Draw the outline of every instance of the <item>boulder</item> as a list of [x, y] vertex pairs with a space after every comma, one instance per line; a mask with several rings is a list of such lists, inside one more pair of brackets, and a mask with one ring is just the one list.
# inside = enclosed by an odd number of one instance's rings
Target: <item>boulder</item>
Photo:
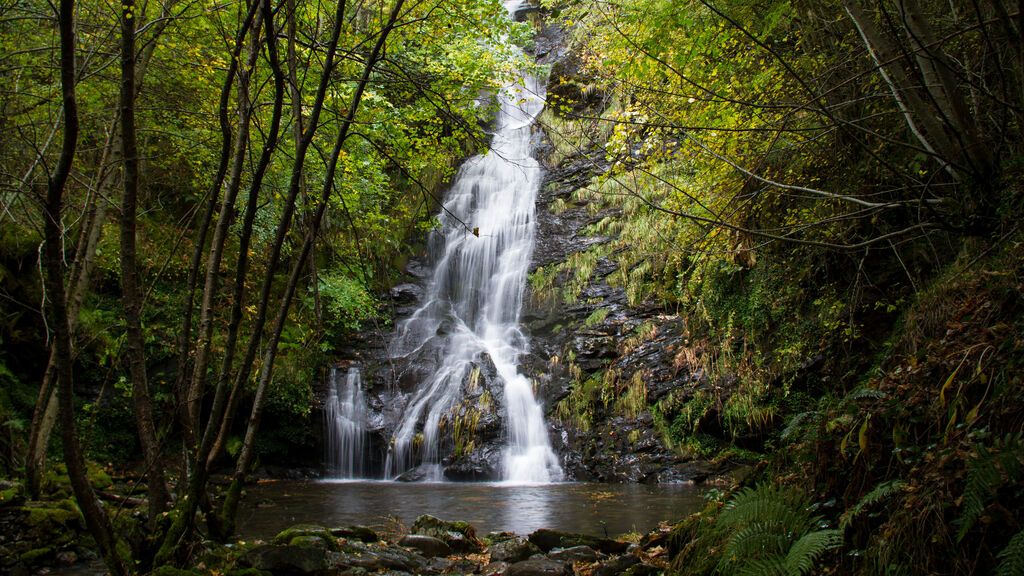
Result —
[[495, 561], [488, 564], [479, 571], [482, 576], [505, 576], [510, 565], [506, 562]]
[[538, 557], [511, 564], [506, 572], [506, 576], [569, 576], [573, 575], [573, 569], [564, 563], [541, 557]]
[[434, 537], [418, 534], [410, 534], [403, 537], [398, 543], [401, 546], [415, 549], [428, 558], [443, 557], [447, 556], [451, 554], [451, 548], [443, 541]]
[[550, 551], [547, 555], [550, 559], [570, 564], [576, 562], [595, 562], [604, 556], [588, 546], [575, 546], [568, 548], [557, 548]]
[[525, 539], [517, 537], [516, 538], [508, 539], [494, 543], [490, 548], [490, 554], [491, 560], [512, 563], [523, 561], [528, 559], [534, 555], [542, 552], [537, 546]]
[[453, 522], [445, 521], [429, 515], [424, 515], [417, 518], [412, 526], [411, 533], [429, 536], [439, 539], [448, 545], [454, 553], [472, 553], [481, 552], [484, 548], [483, 543], [477, 538], [475, 528], [466, 522]]
[[635, 556], [629, 554], [613, 558], [601, 564], [592, 571], [592, 576], [616, 576], [624, 573], [636, 565], [640, 564], [640, 560]]
[[330, 530], [331, 535], [338, 538], [354, 539], [363, 542], [376, 542], [380, 540], [379, 535], [374, 531], [368, 527], [360, 525], [353, 525], [346, 527], [338, 527]]
[[289, 545], [266, 544], [256, 547], [244, 554], [240, 560], [241, 565], [271, 572], [273, 574], [301, 575], [318, 573], [328, 568], [327, 551], [323, 549]]
[[548, 552], [555, 548], [569, 548], [579, 546], [586, 546], [608, 554], [621, 554], [629, 548], [629, 543], [604, 538], [600, 538], [588, 535], [545, 529], [540, 529], [529, 535], [529, 541], [536, 545], [543, 551]]
[[[330, 530], [322, 526], [311, 524], [300, 524], [285, 529], [274, 537], [273, 543], [279, 545], [291, 545], [307, 547], [321, 547], [326, 550], [335, 551], [339, 551], [337, 540]], [[322, 543], [317, 545], [318, 540]]]

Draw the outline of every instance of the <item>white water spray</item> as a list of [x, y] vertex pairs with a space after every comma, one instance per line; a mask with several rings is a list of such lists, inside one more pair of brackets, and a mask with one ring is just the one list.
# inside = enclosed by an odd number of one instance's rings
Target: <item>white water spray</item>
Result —
[[[520, 82], [503, 88], [497, 96], [501, 106], [489, 152], [466, 161], [457, 176], [440, 215], [440, 228], [431, 239], [431, 254], [434, 266], [423, 307], [399, 325], [390, 353], [397, 358], [431, 352], [438, 360], [438, 368], [414, 393], [395, 432], [385, 468], [385, 477], [392, 478], [418, 465], [430, 470], [426, 479], [441, 480], [440, 425], [443, 417], [460, 401], [462, 382], [471, 369], [487, 354], [504, 384], [507, 437], [502, 474], [508, 482], [539, 483], [562, 480], [562, 469], [551, 447], [541, 407], [535, 398], [531, 380], [518, 371], [518, 358], [529, 350], [519, 322], [535, 234], [535, 203], [541, 177], [539, 163], [533, 158], [532, 127], [544, 106], [544, 86], [540, 80], [525, 73]], [[512, 14], [523, 3], [519, 0], [506, 0], [505, 6]]]
[[329, 378], [329, 390], [325, 406], [326, 444], [327, 472], [336, 478], [345, 479], [361, 478], [364, 473], [366, 426], [366, 404], [362, 388], [360, 372], [358, 368], [351, 366], [343, 378], [341, 370], [332, 367]]

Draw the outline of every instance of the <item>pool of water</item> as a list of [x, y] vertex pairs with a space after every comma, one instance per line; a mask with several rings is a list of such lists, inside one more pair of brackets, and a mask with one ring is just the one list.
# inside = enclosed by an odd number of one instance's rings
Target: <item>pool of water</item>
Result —
[[399, 529], [410, 526], [418, 515], [430, 514], [446, 520], [462, 520], [471, 523], [481, 535], [493, 531], [508, 531], [524, 535], [542, 527], [601, 536], [613, 536], [632, 531], [647, 532], [663, 521], [675, 521], [703, 507], [702, 490], [688, 484], [661, 485], [567, 483], [536, 485], [511, 485], [484, 483], [407, 483], [360, 481], [343, 482], [317, 481], [264, 481], [248, 489], [238, 513], [238, 533], [244, 538], [270, 538], [282, 529], [298, 523], [313, 523], [328, 526], [362, 524], [380, 528]]

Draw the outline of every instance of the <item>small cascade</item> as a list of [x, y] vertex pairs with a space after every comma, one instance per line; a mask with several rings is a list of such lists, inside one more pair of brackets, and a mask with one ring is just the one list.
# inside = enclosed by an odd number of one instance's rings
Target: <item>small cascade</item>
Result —
[[[450, 452], [450, 438], [444, 430], [446, 421], [463, 398], [463, 385], [471, 371], [489, 358], [504, 386], [504, 411], [507, 436], [502, 465], [502, 479], [512, 482], [538, 483], [562, 480], [562, 469], [551, 447], [541, 406], [534, 396], [532, 381], [518, 371], [519, 358], [528, 351], [528, 342], [520, 327], [523, 298], [535, 240], [535, 206], [542, 170], [534, 156], [533, 123], [544, 107], [544, 82], [528, 73], [518, 83], [506, 86], [497, 95], [500, 107], [489, 153], [469, 159], [457, 175], [439, 218], [441, 225], [429, 240], [433, 270], [422, 307], [398, 326], [390, 348], [391, 357], [434, 366], [410, 398], [395, 432], [385, 466], [385, 478], [394, 478], [416, 467], [421, 479], [442, 480], [441, 460]], [[521, 8], [521, 0], [504, 1], [511, 15]]]
[[362, 388], [361, 376], [359, 368], [351, 366], [343, 376], [343, 371], [337, 368], [332, 368], [329, 376], [329, 389], [325, 407], [325, 424], [326, 462], [328, 474], [334, 478], [344, 479], [361, 478], [365, 475], [366, 404]]

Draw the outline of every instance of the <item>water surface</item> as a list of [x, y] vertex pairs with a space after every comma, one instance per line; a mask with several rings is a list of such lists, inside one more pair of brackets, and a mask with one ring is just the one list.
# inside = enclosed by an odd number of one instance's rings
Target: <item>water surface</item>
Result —
[[474, 525], [478, 532], [507, 531], [525, 535], [539, 528], [549, 528], [603, 536], [613, 536], [632, 531], [647, 532], [663, 521], [674, 521], [703, 507], [702, 490], [689, 484], [661, 485], [566, 483], [527, 486], [483, 483], [405, 483], [362, 481], [340, 482], [292, 481], [270, 481], [249, 488], [238, 515], [239, 534], [244, 538], [270, 538], [284, 528], [299, 523], [312, 523], [330, 526], [358, 524], [394, 529], [410, 526], [418, 515], [429, 514], [448, 520], [464, 520]]

